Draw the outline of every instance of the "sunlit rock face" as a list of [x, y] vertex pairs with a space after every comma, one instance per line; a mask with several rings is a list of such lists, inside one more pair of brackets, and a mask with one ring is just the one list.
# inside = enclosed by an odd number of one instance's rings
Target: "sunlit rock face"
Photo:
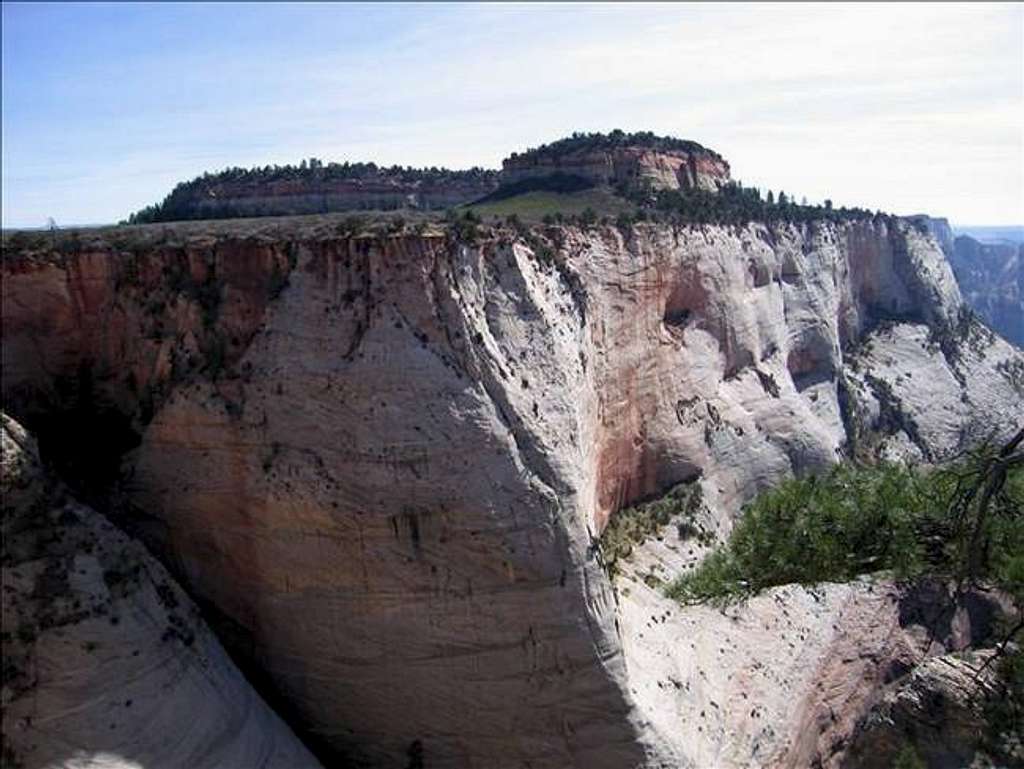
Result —
[[591, 149], [575, 149], [562, 152], [528, 153], [512, 156], [504, 160], [500, 179], [503, 184], [515, 184], [524, 180], [545, 177], [555, 174], [579, 177], [596, 184], [622, 188], [638, 188], [654, 190], [699, 189], [715, 192], [730, 181], [730, 165], [720, 156], [712, 151], [697, 147], [691, 150], [662, 149], [625, 145], [620, 147]]
[[34, 441], [17, 422], [2, 414], [3, 581], [4, 684], [3, 689], [3, 764], [12, 767], [99, 767], [133, 769], [164, 767], [320, 767], [318, 762], [253, 691], [199, 615], [199, 610], [162, 566], [138, 543], [128, 538], [101, 515], [70, 498], [41, 466]]
[[[135, 254], [101, 239], [65, 257], [11, 253], [4, 263], [4, 395], [14, 412], [53, 431], [49, 416], [100, 403], [125, 429], [119, 488], [124, 520], [204, 602], [230, 650], [266, 676], [297, 727], [358, 764], [445, 767], [664, 767], [756, 764], [754, 742], [731, 743], [728, 728], [694, 737], [672, 719], [697, 717], [683, 691], [650, 697], [652, 661], [640, 640], [652, 618], [675, 608], [655, 590], [616, 593], [602, 566], [597, 537], [616, 510], [680, 482], [700, 478], [716, 530], [724, 534], [743, 501], [787, 475], [823, 468], [851, 449], [887, 456], [939, 456], [961, 447], [980, 426], [1010, 424], [1022, 397], [1021, 356], [998, 340], [958, 332], [960, 293], [934, 241], [893, 219], [800, 226], [578, 228], [488, 231], [472, 243], [432, 228], [415, 235], [307, 233], [297, 225], [246, 238], [231, 230], [189, 231]], [[918, 389], [877, 379], [904, 358], [927, 368], [929, 409]], [[849, 598], [843, 595], [806, 617], [801, 632], [818, 638]], [[808, 698], [812, 679], [772, 682], [773, 698]], [[780, 708], [775, 733], [790, 734], [796, 726]], [[713, 666], [716, 650], [705, 643], [694, 654]], [[702, 691], [714, 699], [727, 680], [716, 678]], [[73, 455], [64, 463], [79, 472], [89, 466]], [[817, 723], [809, 698], [801, 723]], [[699, 632], [684, 620], [680, 634]]]
[[181, 209], [194, 219], [233, 217], [314, 214], [341, 211], [410, 209], [439, 210], [471, 202], [487, 195], [498, 187], [498, 171], [481, 171], [477, 177], [461, 179], [415, 180], [404, 179], [400, 173], [381, 170], [366, 179], [288, 178], [268, 182], [261, 179], [248, 180], [194, 181], [188, 197], [180, 202]]
[[[806, 588], [797, 585], [774, 588], [746, 602], [721, 610], [709, 607], [682, 607], [661, 595], [649, 577], [680, 568], [689, 560], [663, 543], [645, 545], [617, 579], [624, 652], [635, 699], [656, 730], [670, 736], [679, 751], [679, 766], [702, 767], [888, 767], [906, 736], [876, 711], [879, 698], [897, 680], [935, 656], [991, 641], [994, 621], [1003, 608], [990, 594], [977, 592], [962, 601], [968, 607], [957, 610], [946, 587], [928, 584], [912, 589], [879, 579]], [[973, 741], [964, 731], [931, 750], [936, 766], [967, 765], [953, 763]], [[924, 667], [912, 689], [920, 700], [941, 692]], [[878, 740], [885, 740], [889, 764], [877, 759]], [[847, 756], [847, 749], [856, 739], [860, 756]]]

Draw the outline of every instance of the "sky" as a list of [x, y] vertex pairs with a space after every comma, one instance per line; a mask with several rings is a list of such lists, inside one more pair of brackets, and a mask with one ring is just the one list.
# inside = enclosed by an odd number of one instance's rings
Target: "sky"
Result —
[[2, 10], [2, 226], [112, 223], [165, 196], [177, 182], [226, 167], [294, 163], [309, 157], [418, 166], [497, 167], [507, 154], [579, 131], [643, 130], [695, 140], [723, 154], [742, 183], [796, 196], [905, 214], [924, 212], [964, 225], [1024, 224], [1024, 4], [550, 4], [109, 4], [4, 4]]

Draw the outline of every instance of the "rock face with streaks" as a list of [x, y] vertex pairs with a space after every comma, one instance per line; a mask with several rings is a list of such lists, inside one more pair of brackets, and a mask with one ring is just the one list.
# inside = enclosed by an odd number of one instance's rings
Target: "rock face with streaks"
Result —
[[104, 517], [66, 495], [41, 467], [34, 442], [12, 419], [2, 414], [3, 582], [4, 680], [3, 689], [3, 765], [13, 767], [251, 767], [318, 768], [318, 762], [254, 692], [199, 615], [198, 608], [144, 548], [111, 525]]
[[341, 211], [410, 209], [437, 210], [464, 204], [486, 196], [498, 186], [497, 171], [482, 171], [472, 175], [467, 172], [450, 172], [446, 177], [437, 179], [408, 179], [400, 172], [379, 169], [360, 178], [331, 178], [329, 169], [319, 177], [308, 174], [268, 182], [264, 180], [246, 178], [213, 181], [195, 180], [181, 201], [175, 201], [195, 219], [313, 214]]
[[524, 180], [556, 175], [565, 175], [583, 178], [594, 184], [620, 188], [657, 190], [696, 189], [716, 191], [730, 181], [730, 166], [721, 156], [694, 143], [687, 148], [645, 146], [627, 143], [621, 145], [571, 148], [563, 149], [549, 145], [540, 149], [513, 155], [503, 161], [501, 180], [503, 184], [515, 184]]
[[[786, 475], [822, 468], [847, 451], [937, 458], [964, 445], [975, 430], [1012, 425], [1024, 390], [1021, 353], [964, 320], [956, 284], [934, 241], [896, 219], [837, 224], [667, 227], [491, 229], [469, 243], [440, 228], [411, 233], [309, 233], [293, 222], [251, 236], [212, 226], [133, 249], [133, 234], [102, 233], [63, 254], [24, 247], [4, 253], [4, 399], [72, 478], [104, 470], [116, 482], [121, 521], [150, 545], [202, 602], [231, 652], [264, 672], [298, 728], [360, 765], [443, 767], [664, 767], [756, 764], [755, 755], [804, 756], [773, 736], [732, 743], [729, 728], [702, 732], [685, 688], [651, 690], [665, 669], [641, 640], [648, 622], [675, 607], [654, 590], [614, 591], [595, 539], [616, 510], [684, 481], [699, 479], [712, 512], [708, 524], [724, 534], [741, 503]], [[802, 633], [819, 638], [807, 659], [824, 665], [831, 624], [854, 603], [864, 628], [891, 627], [895, 597], [880, 608], [858, 588], [842, 588], [819, 610], [805, 594]], [[106, 426], [114, 461], [55, 439], [70, 424]], [[824, 706], [803, 674], [770, 696], [807, 702], [800, 724], [817, 724]], [[923, 367], [928, 393], [892, 378], [906, 360]], [[699, 695], [721, 703], [735, 658]], [[714, 646], [702, 644], [693, 665], [716, 665]], [[796, 734], [797, 725], [779, 710], [776, 735]], [[678, 625], [681, 654], [697, 619]]]
[[935, 239], [943, 253], [948, 257], [953, 253], [955, 236], [952, 228], [947, 218], [941, 217], [931, 217], [925, 214], [918, 214], [906, 218], [929, 232]]

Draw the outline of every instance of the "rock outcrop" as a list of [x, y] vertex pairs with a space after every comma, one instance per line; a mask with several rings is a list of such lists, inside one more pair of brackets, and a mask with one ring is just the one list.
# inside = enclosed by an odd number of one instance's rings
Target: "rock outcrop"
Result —
[[933, 235], [949, 261], [965, 301], [993, 330], [1018, 347], [1024, 347], [1024, 244], [1007, 240], [982, 241], [965, 234], [956, 236], [946, 219], [918, 215], [909, 218]]
[[3, 584], [4, 681], [3, 686], [3, 766], [8, 767], [98, 767], [131, 769], [137, 767], [259, 767], [291, 769], [319, 767], [315, 759], [248, 684], [199, 615], [198, 608], [141, 545], [125, 536], [101, 515], [71, 499], [41, 467], [33, 440], [12, 420], [2, 414]]
[[[4, 399], [57, 453], [69, 447], [46, 439], [52, 415], [102, 412], [126, 428], [119, 487], [124, 524], [143, 538], [216, 614], [212, 620], [233, 652], [266, 674], [302, 729], [367, 765], [449, 767], [666, 767], [755, 764], [753, 741], [732, 742], [728, 728], [696, 740], [667, 714], [678, 711], [699, 726], [683, 691], [668, 712], [650, 695], [652, 655], [639, 640], [648, 622], [675, 607], [662, 597], [618, 596], [602, 566], [597, 536], [617, 509], [686, 480], [699, 479], [719, 533], [726, 533], [741, 503], [786, 475], [825, 467], [846, 451], [937, 458], [964, 447], [974, 430], [1011, 430], [1024, 393], [1022, 354], [964, 321], [957, 284], [934, 241], [895, 219], [834, 224], [490, 230], [473, 243], [429, 227], [419, 234], [321, 231], [282, 221], [248, 236], [226, 226], [170, 230], [165, 242], [139, 246], [135, 234], [103, 233], [63, 255], [25, 247], [4, 254]], [[827, 653], [830, 625], [858, 599], [848, 588], [817, 610], [810, 595], [800, 633], [815, 640], [806, 660], [818, 664]], [[812, 697], [813, 677], [792, 677], [788, 698], [808, 703], [799, 723], [814, 725], [826, 706]], [[928, 394], [889, 382], [907, 359], [922, 366]], [[672, 647], [685, 653], [706, 614], [681, 617]], [[714, 665], [716, 650], [702, 642], [693, 669]], [[714, 679], [701, 691], [715, 702], [727, 679]], [[851, 617], [876, 614], [869, 596]], [[774, 736], [763, 748], [791, 755]], [[780, 714], [779, 735], [797, 728]]]
[[922, 662], [907, 674], [883, 689], [884, 693], [872, 707], [854, 732], [852, 743], [841, 765], [846, 769], [886, 769], [894, 765], [901, 752], [911, 750], [925, 766], [1019, 766], [1024, 764], [1024, 734], [1021, 724], [993, 724], [992, 710], [998, 700], [1006, 696], [993, 661], [993, 648], [932, 657]]
[[919, 214], [908, 217], [909, 220], [914, 222], [927, 229], [934, 238], [944, 253], [948, 257], [953, 253], [955, 236], [948, 219], [941, 217], [931, 217], [925, 214]]
[[595, 140], [569, 139], [512, 156], [503, 161], [501, 180], [503, 184], [515, 184], [524, 180], [556, 175], [579, 177], [595, 184], [630, 190], [698, 189], [716, 191], [731, 180], [729, 165], [720, 155], [693, 142], [662, 140], [666, 143], [631, 141], [626, 136], [620, 141], [612, 141], [606, 136]]

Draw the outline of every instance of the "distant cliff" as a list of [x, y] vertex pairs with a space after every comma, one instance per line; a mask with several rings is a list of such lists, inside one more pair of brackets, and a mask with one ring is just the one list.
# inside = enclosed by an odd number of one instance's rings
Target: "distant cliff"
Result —
[[380, 167], [373, 163], [323, 163], [315, 158], [296, 165], [228, 169], [180, 184], [161, 202], [131, 215], [130, 224], [190, 220], [329, 213], [341, 211], [438, 210], [478, 201], [497, 191], [549, 176], [575, 189], [597, 186], [613, 188], [625, 195], [647, 190], [695, 190], [716, 191], [729, 182], [729, 165], [720, 155], [692, 141], [657, 136], [647, 132], [628, 134], [617, 130], [607, 134], [578, 134], [507, 158], [502, 171], [479, 168], [456, 170], [437, 168]]
[[596, 185], [607, 185], [631, 192], [646, 189], [658, 190], [697, 189], [716, 191], [730, 181], [730, 165], [718, 154], [695, 142], [658, 136], [648, 133], [627, 134], [618, 131], [608, 134], [580, 134], [519, 154], [515, 153], [503, 162], [502, 184], [514, 184], [525, 179], [549, 176], [553, 174], [576, 176]]
[[969, 236], [956, 236], [949, 258], [964, 297], [973, 309], [998, 333], [1019, 347], [1024, 347], [1024, 246], [1007, 242], [1001, 243], [982, 243]]
[[[919, 215], [908, 218], [920, 228], [928, 230], [934, 237], [951, 265], [965, 301], [990, 327], [1006, 339], [1020, 347], [1024, 347], [1024, 245], [1008, 240], [981, 240], [966, 234], [956, 236], [946, 219]], [[1013, 228], [1006, 227], [1007, 233], [1012, 232]]]
[[498, 172], [479, 168], [457, 171], [436, 168], [420, 169], [378, 166], [373, 163], [323, 163], [315, 159], [299, 164], [248, 169], [234, 168], [215, 174], [208, 174], [178, 185], [162, 202], [133, 214], [129, 222], [140, 223], [324, 213], [359, 210], [437, 210], [459, 205], [485, 196], [498, 186]]

